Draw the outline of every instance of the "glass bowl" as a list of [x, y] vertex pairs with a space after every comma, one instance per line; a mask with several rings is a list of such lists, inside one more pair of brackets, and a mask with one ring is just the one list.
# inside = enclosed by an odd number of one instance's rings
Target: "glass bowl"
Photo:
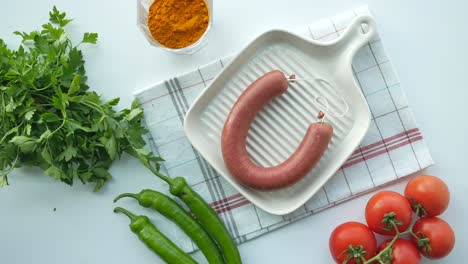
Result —
[[212, 0], [202, 0], [206, 3], [208, 10], [209, 20], [208, 25], [205, 31], [201, 37], [194, 43], [188, 46], [181, 48], [170, 48], [165, 46], [161, 44], [152, 36], [148, 27], [148, 15], [150, 6], [157, 0], [137, 0], [137, 24], [140, 29], [150, 44], [154, 46], [173, 53], [178, 54], [192, 54], [196, 52], [202, 48], [206, 44], [210, 34], [210, 30], [213, 22], [213, 8]]

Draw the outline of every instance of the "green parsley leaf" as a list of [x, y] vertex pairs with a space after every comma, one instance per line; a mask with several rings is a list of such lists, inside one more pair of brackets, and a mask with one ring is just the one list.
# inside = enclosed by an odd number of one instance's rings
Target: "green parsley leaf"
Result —
[[23, 136], [16, 136], [12, 138], [9, 142], [14, 144], [18, 146], [22, 146], [20, 145], [27, 143], [28, 141], [32, 141], [34, 140], [29, 137]]
[[25, 129], [25, 131], [26, 135], [30, 136], [31, 132], [31, 130], [32, 126], [30, 124], [26, 124]]
[[65, 179], [67, 177], [65, 173], [60, 169], [54, 166], [52, 166], [43, 172], [47, 175], [58, 180]]
[[81, 76], [77, 74], [77, 75], [74, 76], [69, 89], [68, 91], [68, 95], [72, 95], [79, 91], [80, 89], [80, 80]]
[[106, 103], [108, 106], [115, 106], [119, 103], [120, 99], [121, 98], [115, 98], [111, 100]]
[[50, 22], [59, 25], [60, 27], [64, 27], [65, 26], [73, 20], [69, 19], [65, 19], [66, 15], [66, 13], [64, 12], [59, 12], [55, 5], [52, 10], [53, 11], [49, 12], [50, 19], [49, 17]]
[[35, 110], [31, 110], [27, 112], [26, 112], [24, 116], [25, 120], [29, 121], [30, 120], [31, 120], [34, 114]]
[[14, 34], [20, 36], [24, 45], [20, 45], [17, 50], [10, 50], [1, 38], [0, 41], [0, 187], [8, 184], [8, 175], [14, 168], [24, 166], [35, 166], [43, 170], [46, 175], [72, 186], [74, 179], [78, 179], [84, 184], [93, 183], [95, 192], [100, 189], [112, 178], [109, 169], [115, 159], [125, 152], [137, 157], [144, 165], [152, 170], [159, 169], [159, 163], [162, 159], [143, 147], [146, 143], [143, 137], [148, 131], [142, 126], [143, 111], [136, 100], [132, 104], [130, 109], [115, 110], [120, 98], [107, 101], [95, 92], [89, 90], [83, 54], [78, 48], [82, 43], [96, 44], [98, 36], [96, 33], [85, 33], [78, 47], [74, 45], [64, 27], [72, 21], [54, 6], [49, 15], [49, 20], [39, 31], [27, 32], [15, 31]]
[[136, 98], [135, 98], [132, 103], [131, 105], [131, 109], [133, 109], [140, 108], [140, 104], [138, 99]]
[[116, 156], [117, 152], [116, 140], [113, 134], [109, 138], [105, 137], [101, 137], [100, 140], [103, 144], [111, 160], [114, 160]]
[[62, 161], [64, 160], [68, 162], [69, 161], [74, 157], [77, 155], [77, 149], [76, 149], [72, 146], [67, 146], [66, 148], [57, 158], [58, 161]]
[[130, 121], [134, 119], [136, 117], [143, 114], [143, 110], [139, 108], [134, 108], [136, 109], [132, 109], [129, 114], [125, 117], [126, 121]]
[[52, 158], [49, 151], [48, 147], [44, 147], [41, 153], [42, 158], [48, 163], [51, 164], [52, 162]]
[[84, 182], [84, 184], [88, 182], [92, 179], [94, 175], [91, 172], [87, 171], [88, 172], [80, 173], [78, 176], [82, 182], [83, 184]]
[[48, 128], [47, 130], [43, 132], [39, 139], [40, 141], [45, 140], [47, 140], [52, 134], [52, 130], [51, 132]]
[[14, 136], [10, 141], [10, 143], [12, 143], [19, 147], [20, 148], [22, 152], [27, 153], [32, 152], [34, 149], [37, 143], [38, 142], [34, 139], [24, 136]]
[[14, 111], [18, 105], [17, 105], [15, 101], [13, 101], [13, 98], [10, 98], [10, 102], [6, 105], [6, 109], [5, 107], [6, 112], [10, 113]]
[[42, 114], [40, 117], [42, 120], [43, 121], [48, 123], [57, 122], [61, 120], [56, 114], [47, 112], [47, 113]]
[[83, 38], [82, 43], [88, 43], [95, 44], [97, 43], [98, 35], [97, 33], [87, 33], [89, 32], [85, 33], [84, 34]]

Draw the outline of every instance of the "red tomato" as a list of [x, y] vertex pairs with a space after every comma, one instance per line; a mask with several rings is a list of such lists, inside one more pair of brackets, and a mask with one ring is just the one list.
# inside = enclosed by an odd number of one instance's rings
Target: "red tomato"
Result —
[[365, 211], [365, 215], [367, 223], [370, 229], [378, 234], [387, 235], [394, 235], [397, 233], [393, 227], [391, 231], [384, 230], [389, 227], [382, 222], [385, 216], [394, 213], [397, 221], [401, 222], [401, 224], [397, 226], [399, 231], [402, 232], [408, 228], [412, 219], [412, 211], [411, 206], [407, 199], [398, 193], [391, 191], [383, 191], [374, 195], [368, 202]]
[[[403, 239], [397, 239], [393, 245], [392, 254], [392, 259], [391, 264], [421, 264], [421, 257], [418, 251], [418, 249], [411, 241]], [[390, 243], [391, 239], [390, 239], [381, 244], [379, 247], [378, 252], [382, 251]]]
[[[420, 252], [426, 257], [436, 259], [441, 258], [446, 256], [450, 253], [454, 246], [455, 242], [455, 236], [453, 231], [449, 224], [443, 220], [437, 217], [430, 217], [426, 218], [420, 218], [415, 224], [413, 228], [413, 232], [419, 237], [424, 237], [429, 239], [428, 245], [432, 248], [424, 251], [424, 248], [419, 248]], [[413, 242], [417, 245], [418, 244], [415, 238], [412, 237]]]
[[[429, 216], [437, 216], [444, 212], [448, 206], [450, 198], [449, 190], [447, 186], [443, 181], [438, 178], [434, 176], [426, 175], [420, 175], [409, 181], [405, 189], [405, 196], [409, 199], [412, 204], [416, 203], [417, 204], [419, 203], [424, 209], [428, 217]], [[424, 214], [422, 213], [419, 215], [424, 216]]]
[[[330, 237], [329, 244], [330, 250], [332, 255], [334, 259], [337, 263], [343, 263], [348, 257], [348, 251], [350, 245], [356, 248], [361, 245], [366, 253], [362, 255], [366, 260], [372, 258], [375, 254], [377, 244], [375, 236], [369, 228], [365, 225], [361, 223], [357, 222], [347, 222], [342, 224], [335, 228]], [[346, 264], [354, 264], [356, 263], [355, 259], [350, 259]]]

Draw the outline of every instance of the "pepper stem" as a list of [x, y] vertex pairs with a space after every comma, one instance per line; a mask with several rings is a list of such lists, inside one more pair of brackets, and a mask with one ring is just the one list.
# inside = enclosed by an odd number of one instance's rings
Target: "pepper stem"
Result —
[[[142, 164], [147, 168], [156, 176], [170, 185], [171, 185], [173, 181], [170, 177], [159, 172], [158, 169], [157, 163], [151, 160], [148, 156], [138, 153], [136, 148], [134, 146], [133, 148], [134, 150], [129, 152], [130, 154], [139, 159]], [[153, 163], [154, 165], [151, 164]]]
[[139, 199], [139, 195], [138, 194], [128, 193], [124, 193], [119, 195], [113, 200], [114, 203], [121, 199], [122, 198], [126, 197], [130, 197], [138, 200]]
[[138, 217], [136, 216], [132, 213], [125, 209], [121, 207], [118, 207], [114, 208], [114, 210], [115, 213], [119, 212], [124, 214], [129, 217], [129, 218], [132, 222]]
[[146, 167], [156, 176], [170, 185], [174, 182], [173, 181], [170, 177], [159, 172], [157, 169], [150, 165], [150, 163], [147, 159], [143, 158], [140, 156], [138, 156], [138, 157], [145, 167]]
[[151, 170], [153, 173], [154, 174], [161, 179], [170, 185], [171, 185], [173, 181], [172, 180], [169, 176], [163, 174], [156, 170], [152, 169]]

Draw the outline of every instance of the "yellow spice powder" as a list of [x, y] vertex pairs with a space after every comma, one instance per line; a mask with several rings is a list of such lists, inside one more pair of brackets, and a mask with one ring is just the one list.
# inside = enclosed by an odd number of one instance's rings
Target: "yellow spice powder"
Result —
[[208, 8], [204, 0], [156, 0], [150, 7], [148, 15], [148, 25], [150, 32], [154, 39], [164, 46], [175, 49], [186, 47], [196, 42], [201, 37], [208, 27], [209, 19], [209, 13]]

